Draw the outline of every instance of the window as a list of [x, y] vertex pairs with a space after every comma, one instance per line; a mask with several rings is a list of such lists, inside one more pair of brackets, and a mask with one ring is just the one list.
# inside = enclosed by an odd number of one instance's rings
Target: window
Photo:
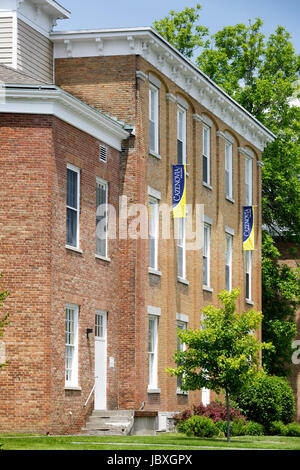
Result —
[[179, 106], [178, 105], [177, 112], [177, 162], [179, 165], [186, 164], [186, 111], [183, 107]]
[[70, 304], [67, 304], [65, 312], [65, 382], [66, 386], [78, 386], [78, 306]]
[[[185, 351], [186, 350], [186, 346], [185, 343], [182, 343], [178, 335], [177, 338], [177, 352]], [[182, 330], [186, 330], [187, 328], [187, 323], [182, 321], [178, 321], [177, 324], [178, 329]], [[177, 377], [177, 389], [179, 390], [181, 389], [182, 379], [181, 377]], [[181, 363], [177, 363], [177, 366], [181, 365], [179, 364]]]
[[225, 147], [225, 170], [226, 190], [226, 197], [230, 199], [232, 199], [233, 195], [233, 183], [232, 162], [232, 149], [233, 147], [231, 142], [227, 141], [226, 140]]
[[95, 316], [95, 337], [102, 338], [106, 337], [105, 336], [104, 319], [104, 314], [102, 313], [96, 313]]
[[232, 243], [233, 239], [232, 235], [226, 233], [226, 240], [225, 261], [225, 282], [226, 288], [230, 293], [232, 286]]
[[107, 208], [108, 200], [108, 183], [105, 181], [97, 178], [96, 183], [96, 254], [107, 258], [108, 232], [108, 206]]
[[185, 231], [186, 219], [184, 218], [178, 218], [178, 246], [177, 244], [178, 252], [178, 277], [184, 279], [186, 278], [186, 248]]
[[149, 267], [158, 270], [158, 248], [159, 226], [159, 200], [153, 197], [150, 197], [149, 200]]
[[210, 225], [204, 223], [203, 249], [203, 285], [209, 287], [210, 285]]
[[66, 244], [69, 246], [79, 248], [79, 225], [80, 203], [80, 170], [72, 165], [68, 164], [67, 169], [67, 221], [66, 240]]
[[246, 206], [251, 206], [252, 204], [252, 159], [250, 158], [246, 158], [245, 161], [245, 202]]
[[251, 300], [251, 277], [252, 259], [252, 253], [249, 249], [247, 252], [246, 250], [246, 298], [247, 300]]
[[157, 389], [157, 347], [158, 325], [158, 316], [149, 316], [148, 351], [148, 389]]
[[210, 183], [210, 127], [204, 124], [203, 125], [203, 129], [202, 133], [203, 137], [203, 182], [209, 185]]
[[159, 91], [157, 87], [150, 83], [149, 86], [149, 149], [157, 154], [159, 153], [159, 103], [158, 99], [159, 95]]

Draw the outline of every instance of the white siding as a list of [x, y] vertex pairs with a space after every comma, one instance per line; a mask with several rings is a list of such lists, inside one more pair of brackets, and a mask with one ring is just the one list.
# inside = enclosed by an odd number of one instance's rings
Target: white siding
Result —
[[13, 66], [13, 21], [12, 17], [0, 17], [0, 64], [9, 66]]
[[53, 83], [53, 45], [50, 40], [18, 18], [17, 62], [18, 70], [23, 72], [39, 80], [49, 83]]

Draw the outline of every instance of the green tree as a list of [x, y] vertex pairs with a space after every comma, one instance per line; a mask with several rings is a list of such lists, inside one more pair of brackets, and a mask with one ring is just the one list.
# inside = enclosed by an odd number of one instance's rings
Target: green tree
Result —
[[194, 330], [177, 330], [180, 341], [186, 345], [186, 350], [175, 353], [174, 357], [177, 367], [167, 369], [170, 374], [180, 378], [182, 390], [198, 390], [203, 387], [211, 389], [217, 393], [224, 392], [226, 397], [227, 413], [227, 440], [230, 441], [230, 424], [229, 401], [231, 396], [236, 396], [247, 383], [256, 377], [259, 372], [259, 354], [262, 349], [270, 349], [273, 345], [260, 342], [253, 333], [259, 328], [262, 318], [262, 313], [252, 310], [237, 313], [235, 303], [240, 293], [239, 289], [233, 289], [230, 294], [227, 290], [217, 295], [224, 307], [209, 306], [203, 309], [203, 318], [200, 329]]
[[197, 24], [195, 24], [200, 16], [199, 12], [202, 7], [198, 3], [195, 8], [189, 8], [187, 7], [181, 12], [170, 11], [169, 15], [162, 19], [154, 22], [154, 27], [160, 35], [164, 37], [169, 43], [175, 47], [184, 55], [189, 58], [192, 57], [196, 49], [208, 45], [207, 39], [205, 42], [205, 37], [208, 36], [208, 28]]
[[274, 245], [273, 239], [266, 233], [263, 233], [262, 281], [263, 295], [263, 305], [262, 340], [272, 342], [274, 349], [263, 351], [263, 364], [268, 373], [272, 375], [287, 376], [289, 372], [289, 366], [293, 351], [292, 344], [297, 332], [295, 321], [295, 313], [296, 309], [299, 304], [300, 286], [299, 270], [293, 271], [287, 265], [278, 263], [280, 253]]
[[[0, 338], [3, 336], [4, 332], [4, 328], [9, 324], [8, 321], [9, 314], [7, 314], [2, 317], [2, 319], [0, 316]], [[5, 290], [0, 292], [0, 307], [2, 306], [4, 301], [9, 294], [7, 290]], [[5, 363], [0, 364], [0, 368], [4, 367], [7, 364]], [[0, 279], [2, 276], [3, 275], [0, 275]]]

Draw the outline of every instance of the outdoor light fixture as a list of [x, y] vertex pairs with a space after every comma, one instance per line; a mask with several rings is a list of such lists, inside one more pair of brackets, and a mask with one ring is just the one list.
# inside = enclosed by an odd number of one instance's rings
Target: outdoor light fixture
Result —
[[90, 340], [93, 333], [93, 329], [91, 328], [87, 328], [86, 331], [87, 339]]

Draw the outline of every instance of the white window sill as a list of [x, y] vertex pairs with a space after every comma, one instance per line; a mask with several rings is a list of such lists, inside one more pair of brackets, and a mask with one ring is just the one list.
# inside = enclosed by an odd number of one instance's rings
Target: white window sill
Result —
[[210, 286], [203, 285], [202, 288], [203, 290], [209, 292], [213, 292], [213, 288], [209, 287]]
[[213, 187], [209, 184], [205, 182], [202, 182], [203, 186], [210, 190], [213, 190]]
[[150, 156], [152, 156], [160, 160], [162, 159], [161, 155], [152, 150], [149, 149], [149, 152], [148, 152]]
[[226, 196], [226, 200], [234, 204], [235, 202], [236, 201], [232, 198], [228, 196]]
[[179, 388], [177, 388], [176, 394], [179, 395], [188, 395], [188, 391], [184, 391]]
[[82, 389], [81, 387], [77, 386], [65, 385], [65, 390], [81, 391]]
[[148, 268], [148, 273], [151, 274], [158, 276], [162, 276], [162, 272], [153, 268], [149, 267]]
[[183, 283], [181, 284], [189, 285], [189, 281], [186, 279], [179, 276], [178, 275], [177, 281], [178, 279], [178, 282]]
[[159, 394], [161, 393], [161, 389], [159, 388], [149, 388], [148, 386], [147, 393], [150, 394]]
[[101, 255], [95, 254], [95, 258], [98, 259], [108, 262], [111, 262], [111, 259], [107, 257]]
[[254, 305], [254, 301], [249, 299], [245, 299], [245, 302], [249, 305]]
[[66, 245], [66, 249], [82, 254], [84, 252], [79, 248], [78, 248], [68, 245]]

